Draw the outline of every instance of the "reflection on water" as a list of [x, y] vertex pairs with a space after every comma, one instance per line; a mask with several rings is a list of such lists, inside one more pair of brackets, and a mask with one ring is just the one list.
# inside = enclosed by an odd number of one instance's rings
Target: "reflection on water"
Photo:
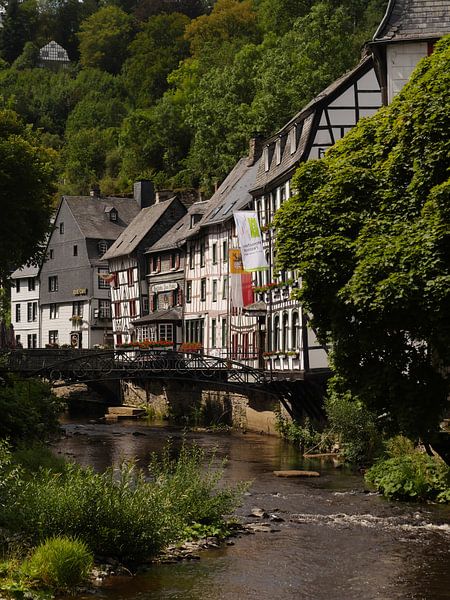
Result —
[[[252, 507], [257, 506], [281, 516], [285, 521], [276, 524], [276, 532], [242, 536], [234, 545], [204, 552], [200, 560], [153, 567], [148, 573], [133, 578], [113, 577], [97, 593], [106, 600], [149, 600], [160, 599], [209, 600], [253, 599], [264, 600], [330, 600], [441, 600], [450, 598], [450, 510], [446, 507], [396, 504], [387, 502], [375, 494], [365, 493], [363, 481], [360, 476], [336, 469], [329, 463], [305, 462], [293, 448], [274, 438], [260, 435], [188, 433], [187, 437], [208, 450], [216, 449], [218, 460], [228, 457], [224, 475], [227, 481], [252, 480], [252, 486], [239, 513], [245, 520]], [[99, 470], [126, 458], [133, 458], [145, 465], [151, 452], [159, 451], [170, 436], [174, 446], [181, 443], [183, 433], [176, 428], [148, 426], [141, 422], [120, 422], [116, 424], [100, 424], [73, 420], [65, 423], [66, 436], [58, 444], [59, 451]], [[310, 467], [321, 472], [320, 478], [302, 480], [277, 478], [272, 474], [274, 470]]]

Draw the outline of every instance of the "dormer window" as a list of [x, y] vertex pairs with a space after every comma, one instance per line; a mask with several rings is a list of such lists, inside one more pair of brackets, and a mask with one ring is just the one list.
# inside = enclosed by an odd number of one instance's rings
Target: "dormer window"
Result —
[[296, 151], [297, 141], [297, 126], [293, 125], [288, 134], [289, 138], [290, 153], [292, 154]]
[[195, 213], [191, 215], [190, 226], [191, 230], [193, 228], [195, 224], [196, 224], [201, 220], [202, 216], [201, 214]]
[[112, 222], [117, 222], [118, 220], [118, 211], [113, 207], [106, 207], [105, 209], [105, 213], [109, 216], [109, 220]]
[[264, 149], [263, 153], [264, 165], [264, 170], [267, 172], [269, 169], [269, 150], [268, 146], [265, 146]]
[[276, 141], [275, 150], [276, 159], [276, 163], [278, 166], [281, 162], [281, 138], [280, 138]]

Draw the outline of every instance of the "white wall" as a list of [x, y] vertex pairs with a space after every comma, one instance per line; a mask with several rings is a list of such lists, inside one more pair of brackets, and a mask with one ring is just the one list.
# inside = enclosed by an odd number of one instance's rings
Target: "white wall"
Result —
[[409, 42], [407, 43], [397, 43], [388, 45], [386, 51], [387, 73], [387, 82], [388, 104], [392, 101], [395, 95], [399, 93], [408, 80], [410, 76], [420, 59], [427, 56], [428, 50], [427, 42]]
[[[25, 278], [18, 278], [20, 282], [20, 291], [16, 292], [16, 283], [17, 279], [13, 279], [13, 285], [11, 289], [11, 321], [13, 325], [16, 337], [20, 335], [20, 341], [24, 348], [28, 348], [28, 335], [37, 335], [37, 346], [40, 347], [39, 328], [39, 281], [37, 277], [34, 278], [35, 282], [35, 290], [31, 291], [28, 290], [28, 277]], [[36, 321], [28, 321], [28, 313], [27, 304], [37, 302]], [[21, 317], [19, 322], [16, 321], [16, 306], [20, 304]]]

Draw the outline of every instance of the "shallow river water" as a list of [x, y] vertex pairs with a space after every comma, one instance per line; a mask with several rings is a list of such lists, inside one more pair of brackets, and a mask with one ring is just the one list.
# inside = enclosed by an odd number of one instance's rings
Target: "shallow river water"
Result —
[[[243, 599], [274, 600], [450, 600], [450, 511], [448, 507], [392, 503], [366, 491], [362, 477], [334, 468], [331, 462], [304, 461], [292, 447], [275, 438], [254, 434], [187, 433], [187, 437], [207, 449], [216, 448], [218, 457], [229, 457], [224, 476], [227, 481], [251, 480], [252, 484], [243, 504], [237, 511], [245, 520], [253, 506], [283, 517], [283, 522], [272, 524], [276, 532], [261, 532], [236, 538], [234, 545], [202, 552], [201, 560], [154, 566], [148, 573], [134, 577], [112, 577], [99, 588], [96, 597], [112, 600], [239, 600]], [[126, 458], [136, 458], [144, 466], [150, 453], [161, 449], [169, 436], [177, 443], [182, 437], [181, 430], [163, 426], [150, 426], [142, 422], [123, 421], [113, 424], [102, 424], [80, 419], [67, 419], [63, 424], [65, 435], [55, 450], [99, 471]], [[273, 475], [274, 470], [308, 468], [320, 471], [321, 477], [307, 479], [279, 478]]]

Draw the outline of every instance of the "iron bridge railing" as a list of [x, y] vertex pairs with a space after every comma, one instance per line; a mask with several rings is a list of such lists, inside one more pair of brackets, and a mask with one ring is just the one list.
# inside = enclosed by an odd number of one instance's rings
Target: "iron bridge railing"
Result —
[[70, 349], [17, 349], [0, 351], [0, 372], [14, 372], [26, 376], [44, 377], [52, 381], [80, 382], [129, 379], [172, 378], [207, 380], [237, 385], [242, 384], [267, 384], [266, 373], [261, 369], [257, 369], [236, 361], [192, 352], [181, 352], [170, 350], [146, 349], [94, 350]]

